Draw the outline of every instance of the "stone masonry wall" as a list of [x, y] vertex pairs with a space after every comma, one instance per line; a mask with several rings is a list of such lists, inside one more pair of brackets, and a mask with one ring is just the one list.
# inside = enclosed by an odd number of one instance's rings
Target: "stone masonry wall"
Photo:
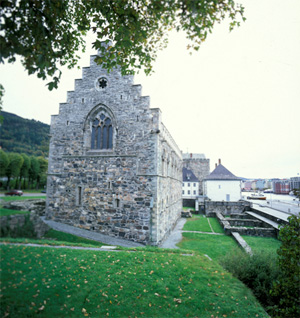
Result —
[[209, 159], [201, 158], [193, 158], [193, 154], [190, 154], [190, 157], [186, 156], [184, 157], [183, 162], [183, 167], [192, 170], [196, 177], [198, 178], [199, 182], [199, 195], [203, 195], [203, 179], [209, 175], [210, 173], [210, 161]]
[[229, 202], [225, 201], [205, 201], [205, 214], [208, 216], [213, 216], [217, 214], [215, 213], [222, 213], [223, 215], [238, 214], [239, 214], [247, 210], [250, 210], [251, 204], [250, 202], [244, 201]]
[[[93, 62], [95, 57], [91, 57], [91, 66], [83, 69], [83, 79], [75, 81], [75, 90], [68, 93], [67, 102], [60, 104], [59, 115], [52, 116], [47, 191], [47, 205], [46, 218], [116, 237], [120, 237], [146, 244], [158, 244], [174, 226], [180, 214], [181, 192], [177, 189], [180, 182], [181, 155], [175, 143], [163, 127], [159, 110], [149, 108], [149, 98], [141, 96], [141, 85], [133, 85], [133, 76], [122, 76], [118, 70], [108, 73]], [[91, 149], [93, 120], [97, 114], [104, 113], [111, 118], [113, 130], [112, 149]], [[172, 162], [169, 175], [161, 173], [162, 166], [160, 162], [163, 149]], [[102, 78], [107, 82], [105, 87], [99, 87], [99, 82]], [[164, 209], [163, 203], [168, 199], [169, 209]], [[171, 200], [168, 192], [173, 191]], [[160, 180], [162, 176], [167, 180]]]

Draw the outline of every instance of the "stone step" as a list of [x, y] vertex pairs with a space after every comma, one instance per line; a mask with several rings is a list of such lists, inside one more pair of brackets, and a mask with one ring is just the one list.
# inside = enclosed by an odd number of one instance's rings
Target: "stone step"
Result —
[[241, 236], [240, 234], [236, 232], [233, 232], [231, 233], [234, 238], [237, 242], [246, 252], [247, 253], [251, 255], [253, 255], [252, 249], [251, 248]]
[[278, 223], [275, 222], [265, 217], [253, 212], [247, 211], [246, 212], [246, 213], [266, 223], [270, 225], [276, 229], [277, 229], [278, 231], [279, 227]]

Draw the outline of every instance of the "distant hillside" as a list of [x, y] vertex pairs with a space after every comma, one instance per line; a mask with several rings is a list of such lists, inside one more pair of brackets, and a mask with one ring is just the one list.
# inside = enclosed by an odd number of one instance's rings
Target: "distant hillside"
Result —
[[50, 126], [39, 121], [33, 120], [25, 119], [14, 114], [2, 111], [1, 114], [3, 117], [3, 123], [0, 127], [0, 146], [3, 150], [7, 152], [11, 152], [24, 153], [29, 155], [42, 156], [47, 157], [49, 149], [49, 138]]

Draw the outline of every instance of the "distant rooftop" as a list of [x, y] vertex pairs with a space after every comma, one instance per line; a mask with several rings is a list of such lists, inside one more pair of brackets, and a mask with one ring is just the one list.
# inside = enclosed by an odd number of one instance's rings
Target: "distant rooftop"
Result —
[[183, 159], [206, 159], [205, 154], [201, 154], [189, 153], [184, 153], [183, 155]]
[[219, 165], [215, 166], [217, 167], [203, 180], [241, 180], [241, 178], [237, 177], [233, 174], [221, 164], [221, 160], [219, 158]]
[[190, 170], [184, 167], [182, 171], [183, 173], [183, 182], [199, 182], [198, 178], [196, 177], [192, 171], [193, 170]]

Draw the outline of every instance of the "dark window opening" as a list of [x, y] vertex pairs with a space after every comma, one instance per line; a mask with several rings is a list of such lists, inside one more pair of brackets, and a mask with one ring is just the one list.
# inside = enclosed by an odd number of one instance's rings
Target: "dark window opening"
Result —
[[112, 122], [110, 118], [103, 114], [101, 114], [99, 118], [98, 116], [94, 121], [92, 125], [91, 145], [91, 149], [112, 149], [113, 145], [113, 131]]

